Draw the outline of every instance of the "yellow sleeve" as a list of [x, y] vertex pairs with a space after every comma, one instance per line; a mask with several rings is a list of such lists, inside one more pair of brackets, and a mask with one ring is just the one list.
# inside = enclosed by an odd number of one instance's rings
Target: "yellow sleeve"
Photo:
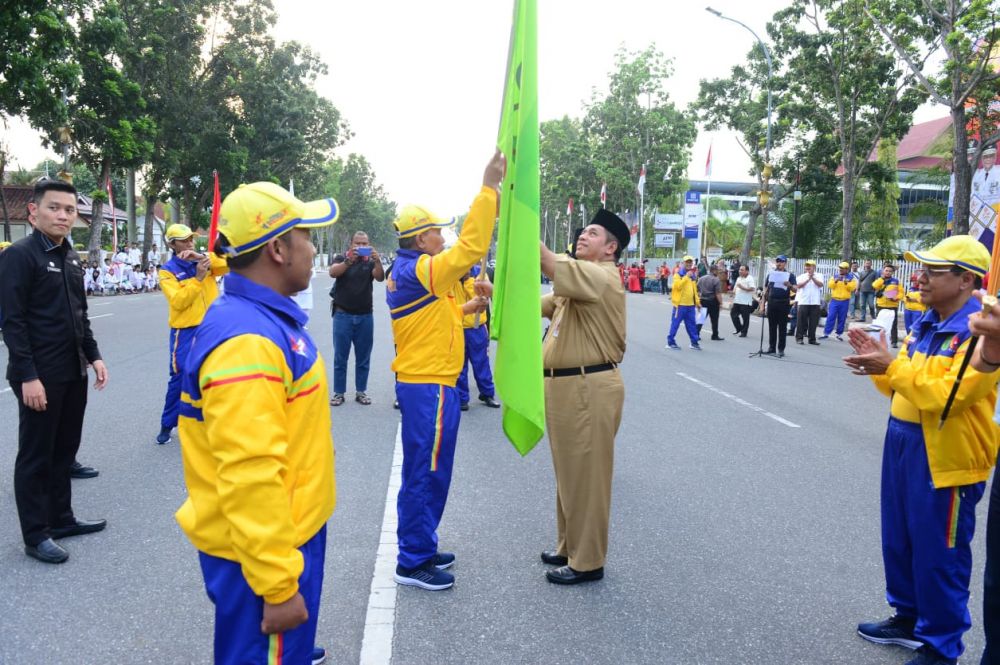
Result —
[[[970, 340], [966, 340], [956, 351], [950, 368], [945, 374], [933, 377], [927, 369], [914, 369], [908, 358], [903, 358], [902, 354], [888, 366], [886, 373], [890, 388], [908, 400], [919, 410], [934, 413], [942, 413], [956, 379], [963, 360], [967, 352]], [[997, 384], [998, 372], [981, 373], [973, 369], [970, 364], [964, 375], [951, 410], [952, 413], [957, 413], [988, 396]]]
[[473, 201], [456, 244], [452, 247], [434, 256], [422, 255], [417, 261], [416, 274], [423, 287], [435, 295], [445, 295], [463, 275], [487, 253], [491, 242], [496, 214], [497, 192], [493, 188], [484, 186]]
[[215, 277], [223, 276], [229, 272], [228, 264], [226, 259], [213, 253], [209, 253], [210, 261], [211, 265], [210, 270], [211, 275]]
[[592, 303], [599, 301], [604, 293], [608, 285], [607, 274], [598, 264], [590, 261], [579, 261], [564, 255], [557, 255], [553, 277], [553, 294], [558, 297], [563, 297], [573, 300]]
[[875, 292], [881, 290], [884, 284], [884, 278], [878, 278], [873, 281], [872, 286]]
[[[893, 391], [890, 385], [890, 378], [887, 373], [879, 375], [871, 375], [872, 382], [877, 390], [884, 395], [888, 397], [892, 397]], [[904, 342], [894, 361], [904, 358], [908, 361], [908, 343]]]
[[289, 495], [284, 483], [287, 467], [288, 426], [286, 420], [286, 387], [290, 374], [283, 353], [272, 341], [257, 335], [243, 335], [229, 340], [218, 347], [206, 358], [199, 373], [202, 395], [202, 410], [209, 447], [217, 465], [217, 487], [220, 509], [229, 523], [232, 545], [249, 586], [267, 602], [274, 604], [286, 601], [298, 592], [298, 579], [303, 569], [303, 557], [295, 546], [296, 529], [290, 511]]
[[541, 298], [541, 317], [551, 319], [554, 314], [555, 308], [554, 295], [550, 293]]
[[185, 311], [201, 294], [201, 284], [194, 278], [179, 281], [175, 275], [168, 270], [159, 270], [160, 287], [172, 311]]

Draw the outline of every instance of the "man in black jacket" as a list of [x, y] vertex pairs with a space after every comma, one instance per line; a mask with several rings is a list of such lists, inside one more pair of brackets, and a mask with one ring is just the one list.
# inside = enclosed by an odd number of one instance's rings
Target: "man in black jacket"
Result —
[[71, 469], [80, 441], [87, 398], [87, 366], [93, 367], [97, 380], [94, 388], [103, 389], [109, 377], [90, 328], [80, 259], [67, 238], [77, 215], [75, 188], [70, 183], [46, 179], [36, 184], [29, 212], [33, 219], [34, 232], [5, 250], [0, 258], [0, 322], [10, 357], [6, 376], [19, 404], [19, 445], [15, 465], [14, 490], [26, 554], [46, 563], [61, 563], [69, 557], [68, 552], [53, 540], [103, 530], [106, 520], [78, 520], [71, 507]]

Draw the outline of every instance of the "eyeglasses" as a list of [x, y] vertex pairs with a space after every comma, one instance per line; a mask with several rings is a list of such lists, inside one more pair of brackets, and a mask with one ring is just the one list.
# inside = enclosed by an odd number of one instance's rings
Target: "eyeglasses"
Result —
[[954, 266], [950, 267], [935, 268], [925, 267], [923, 270], [926, 275], [930, 278], [936, 275], [952, 274], [956, 275], [960, 275], [967, 271], [957, 267]]

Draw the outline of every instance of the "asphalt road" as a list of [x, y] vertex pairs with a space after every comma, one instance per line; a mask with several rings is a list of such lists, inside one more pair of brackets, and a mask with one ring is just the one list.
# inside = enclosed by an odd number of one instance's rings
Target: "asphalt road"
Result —
[[[463, 415], [452, 491], [440, 532], [442, 548], [457, 552], [456, 586], [445, 593], [399, 588], [391, 647], [393, 665], [459, 664], [904, 663], [912, 652], [865, 643], [855, 633], [856, 622], [887, 617], [879, 542], [879, 472], [887, 403], [865, 379], [853, 376], [840, 366], [847, 344], [830, 341], [819, 347], [789, 345], [785, 360], [747, 357], [758, 345], [759, 318], [747, 339], [732, 338], [729, 318], [723, 317], [724, 342], [703, 342], [704, 352], [680, 351], [663, 350], [670, 307], [663, 295], [628, 295], [628, 348], [623, 366], [626, 388], [624, 420], [617, 441], [609, 559], [604, 581], [575, 588], [547, 584], [538, 554], [555, 543], [554, 480], [546, 441], [522, 460], [501, 435], [499, 413], [476, 403]], [[107, 390], [91, 393], [80, 460], [101, 468], [100, 478], [74, 482], [74, 507], [80, 518], [107, 517], [107, 531], [64, 541], [72, 556], [64, 566], [43, 565], [23, 555], [11, 489], [17, 424], [16, 402], [11, 392], [0, 393], [0, 560], [4, 601], [0, 617], [0, 663], [210, 663], [212, 608], [204, 592], [196, 555], [172, 518], [184, 495], [179, 447], [154, 445], [167, 373], [166, 306], [160, 294], [91, 299], [94, 329], [112, 377]], [[376, 286], [376, 337], [369, 390], [373, 406], [353, 402], [353, 365], [347, 402], [333, 411], [339, 503], [330, 525], [318, 642], [330, 650], [330, 663], [358, 663], [399, 415], [392, 409], [391, 336], [380, 285]], [[977, 662], [982, 648], [981, 595], [986, 502], [980, 504], [971, 605], [973, 621], [963, 662]], [[332, 371], [331, 325], [326, 309], [327, 277], [315, 279], [316, 307], [310, 327]]]

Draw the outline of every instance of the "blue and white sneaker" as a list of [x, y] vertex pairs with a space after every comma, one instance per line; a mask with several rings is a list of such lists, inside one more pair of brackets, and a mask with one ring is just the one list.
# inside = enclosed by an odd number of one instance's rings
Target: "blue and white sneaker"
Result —
[[701, 351], [702, 349], [698, 343], [691, 343], [690, 348], [693, 350]]
[[880, 644], [893, 644], [912, 649], [917, 649], [923, 646], [923, 642], [916, 638], [914, 634], [916, 619], [912, 617], [904, 617], [896, 615], [880, 622], [862, 623], [858, 625], [858, 634], [866, 640]]
[[408, 569], [398, 565], [394, 575], [394, 581], [398, 584], [417, 587], [434, 591], [448, 589], [454, 585], [454, 576], [436, 567], [434, 559], [430, 559], [419, 567]]
[[439, 570], [445, 570], [454, 565], [456, 558], [454, 554], [449, 552], [439, 552], [434, 556], [433, 560], [435, 567]]
[[325, 662], [326, 658], [326, 652], [324, 648], [320, 647], [314, 647], [311, 657], [311, 665], [320, 665]]
[[674, 343], [668, 343], [666, 347], [668, 349], [677, 351], [682, 350], [680, 346]]
[[156, 443], [160, 445], [164, 445], [170, 441], [172, 428], [161, 427], [160, 433], [156, 436]]

